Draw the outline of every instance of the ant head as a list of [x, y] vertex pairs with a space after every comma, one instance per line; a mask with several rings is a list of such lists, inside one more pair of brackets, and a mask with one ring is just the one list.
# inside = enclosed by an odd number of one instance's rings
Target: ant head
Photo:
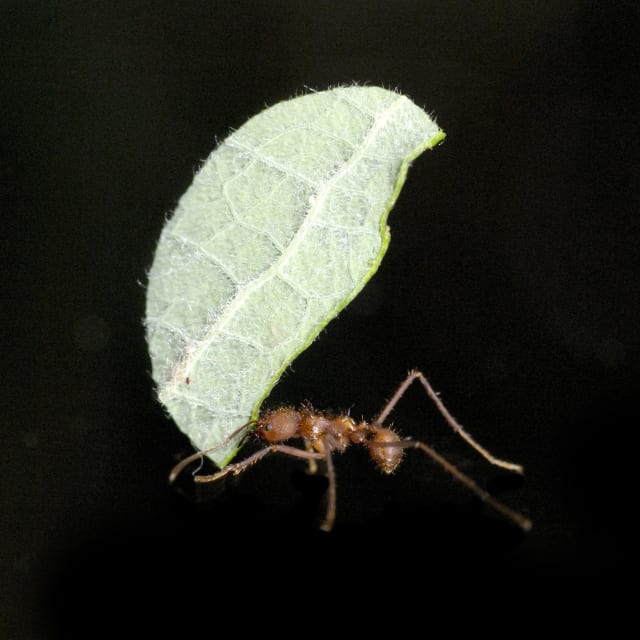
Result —
[[275, 443], [282, 442], [298, 435], [301, 417], [300, 412], [291, 408], [280, 408], [266, 412], [259, 420], [254, 433], [262, 440], [268, 443]]

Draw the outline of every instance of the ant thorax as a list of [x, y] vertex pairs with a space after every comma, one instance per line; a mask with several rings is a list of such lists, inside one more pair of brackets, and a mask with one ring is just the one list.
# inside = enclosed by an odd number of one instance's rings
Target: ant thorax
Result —
[[267, 412], [258, 420], [255, 434], [262, 440], [269, 443], [283, 442], [291, 438], [302, 438], [317, 452], [324, 453], [328, 446], [331, 450], [344, 451], [351, 443], [360, 443], [365, 440], [369, 431], [369, 425], [363, 422], [358, 424], [350, 417], [346, 415], [332, 416], [326, 413], [315, 411], [310, 405], [305, 405], [299, 410], [286, 407], [271, 410]]

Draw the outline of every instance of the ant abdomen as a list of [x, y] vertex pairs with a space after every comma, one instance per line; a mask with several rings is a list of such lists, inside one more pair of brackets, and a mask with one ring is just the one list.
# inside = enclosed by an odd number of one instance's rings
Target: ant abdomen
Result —
[[[393, 473], [400, 463], [403, 457], [404, 449], [398, 445], [400, 439], [397, 433], [390, 429], [379, 427], [375, 427], [371, 436], [366, 442], [371, 457], [381, 471], [387, 474]], [[387, 443], [394, 446], [382, 446]]]

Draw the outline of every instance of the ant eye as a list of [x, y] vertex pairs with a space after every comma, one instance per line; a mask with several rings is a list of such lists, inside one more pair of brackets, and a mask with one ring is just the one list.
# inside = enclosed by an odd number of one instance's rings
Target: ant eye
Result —
[[273, 428], [271, 423], [267, 423], [264, 428], [267, 432], [271, 431], [272, 429]]

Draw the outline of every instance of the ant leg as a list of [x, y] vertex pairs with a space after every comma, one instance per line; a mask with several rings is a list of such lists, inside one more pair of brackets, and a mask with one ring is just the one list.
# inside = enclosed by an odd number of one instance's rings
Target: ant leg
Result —
[[272, 451], [272, 447], [265, 447], [238, 463], [229, 464], [219, 471], [213, 474], [207, 475], [198, 475], [194, 476], [194, 481], [200, 483], [213, 482], [231, 473], [237, 475], [251, 466], [256, 463]]
[[275, 444], [262, 449], [240, 462], [228, 465], [217, 473], [210, 475], [195, 476], [194, 480], [199, 483], [212, 482], [217, 480], [230, 473], [237, 475], [260, 460], [269, 453], [274, 452], [305, 459], [312, 463], [320, 459], [325, 459], [327, 467], [327, 472], [329, 483], [327, 512], [324, 520], [320, 527], [323, 531], [330, 532], [335, 522], [336, 502], [336, 490], [335, 471], [330, 450], [326, 449], [325, 453], [304, 450], [287, 445]]
[[274, 452], [279, 452], [290, 456], [316, 460], [325, 457], [320, 453], [310, 452], [304, 451], [292, 446], [275, 444], [264, 448], [256, 452], [247, 458], [237, 463], [230, 464], [214, 474], [194, 476], [194, 481], [200, 483], [213, 482], [231, 473], [237, 475], [256, 463], [268, 454]]
[[[314, 475], [317, 473], [318, 467], [315, 459], [308, 459], [308, 472], [310, 475]], [[313, 452], [313, 449], [311, 443], [305, 439], [305, 449], [309, 452]]]
[[[234, 431], [218, 444], [204, 450], [199, 451], [187, 457], [174, 466], [171, 471], [169, 477], [169, 484], [173, 483], [182, 470], [192, 462], [202, 459], [204, 455], [218, 449], [232, 441], [236, 436], [256, 422], [255, 420], [251, 420]], [[237, 447], [242, 446], [243, 439]]]
[[[326, 460], [329, 485], [328, 504], [326, 516], [320, 528], [328, 532], [332, 530], [335, 521], [336, 503], [336, 492], [335, 471], [331, 454], [328, 447], [324, 453], [300, 449], [292, 446], [281, 444], [273, 444], [258, 451], [240, 462], [228, 465], [216, 473], [208, 475], [194, 475], [194, 481], [200, 483], [214, 482], [231, 473], [237, 475], [255, 464], [268, 454], [274, 452], [305, 459], [311, 464], [315, 464], [317, 460], [322, 459]], [[206, 452], [202, 451], [190, 456], [174, 467], [170, 478], [171, 482], [183, 468], [192, 462], [200, 458]]]
[[325, 460], [327, 471], [328, 485], [327, 509], [325, 518], [320, 527], [321, 530], [328, 532], [332, 530], [335, 522], [336, 506], [336, 474], [330, 447], [325, 447], [324, 453], [301, 449], [287, 445], [273, 445], [268, 449], [295, 457], [304, 458], [315, 465], [315, 461], [321, 459]]
[[269, 450], [286, 454], [295, 457], [307, 459], [310, 463], [315, 465], [315, 461], [321, 459], [325, 459], [327, 468], [327, 473], [329, 485], [328, 490], [328, 499], [326, 516], [319, 529], [330, 533], [334, 525], [336, 509], [336, 489], [335, 470], [330, 448], [326, 447], [324, 453], [306, 450], [301, 449], [287, 445], [272, 445]]
[[327, 471], [327, 475], [329, 484], [328, 488], [327, 509], [325, 518], [320, 527], [320, 529], [326, 532], [330, 532], [334, 526], [336, 510], [336, 479], [334, 466], [330, 448], [326, 448], [325, 452], [325, 456]]
[[426, 377], [419, 370], [412, 370], [398, 388], [392, 397], [382, 410], [374, 422], [374, 425], [380, 426], [388, 416], [411, 384], [417, 379], [420, 381], [429, 397], [434, 403], [441, 414], [454, 431], [493, 465], [521, 474], [523, 473], [523, 468], [521, 465], [499, 459], [495, 457], [488, 451], [473, 439], [455, 419], [449, 412], [441, 400], [439, 396], [431, 386]]
[[[479, 486], [476, 482], [462, 472], [450, 462], [440, 455], [433, 449], [421, 441], [413, 440], [405, 440], [393, 445], [405, 448], [417, 448], [430, 457], [452, 475], [456, 479], [487, 504], [495, 510], [516, 524], [527, 533], [532, 527], [531, 520], [508, 507]], [[378, 443], [382, 446], [390, 446], [390, 443]]]

